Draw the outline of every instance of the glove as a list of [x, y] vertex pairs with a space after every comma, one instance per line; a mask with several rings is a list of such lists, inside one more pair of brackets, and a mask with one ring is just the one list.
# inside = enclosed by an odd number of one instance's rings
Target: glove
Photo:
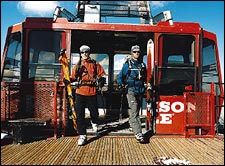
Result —
[[126, 89], [124, 84], [120, 84], [122, 85], [118, 85], [118, 89], [120, 93], [124, 93]]
[[63, 81], [66, 86], [70, 83], [70, 81], [64, 78]]
[[124, 86], [120, 84], [119, 86], [118, 84], [118, 89], [120, 92], [121, 88], [122, 90]]
[[72, 83], [77, 81], [76, 77], [75, 79], [74, 79], [70, 77], [70, 82]]
[[148, 91], [152, 90], [152, 86], [149, 82], [147, 85], [147, 91]]
[[101, 89], [104, 85], [105, 83], [106, 85], [106, 78], [102, 77], [100, 77], [98, 81], [98, 84]]
[[60, 51], [60, 55], [65, 54], [66, 49], [61, 49]]

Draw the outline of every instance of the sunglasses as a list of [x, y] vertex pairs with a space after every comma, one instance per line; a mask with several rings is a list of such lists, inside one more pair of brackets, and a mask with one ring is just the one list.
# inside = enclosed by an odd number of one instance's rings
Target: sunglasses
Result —
[[140, 53], [140, 51], [133, 51], [133, 53]]
[[89, 51], [83, 51], [85, 52], [80, 52], [81, 54], [85, 53], [89, 53]]

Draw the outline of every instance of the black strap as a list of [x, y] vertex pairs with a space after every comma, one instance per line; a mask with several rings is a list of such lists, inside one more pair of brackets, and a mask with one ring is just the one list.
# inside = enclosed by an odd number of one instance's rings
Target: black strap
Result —
[[[75, 78], [79, 79], [76, 81], [80, 82], [78, 81], [82, 80], [82, 75], [85, 69], [85, 66], [81, 65], [81, 60], [79, 60], [79, 63], [78, 61], [75, 74]], [[97, 64], [95, 60], [93, 59], [88, 60], [92, 63], [94, 63], [94, 71], [93, 78], [96, 79], [97, 75]]]
[[126, 76], [126, 79], [128, 79], [128, 78], [132, 80], [133, 78], [133, 80], [137, 80], [139, 79], [130, 77], [131, 70], [132, 68], [132, 64], [133, 64], [137, 67], [138, 71], [140, 69], [141, 71], [140, 70], [141, 78], [143, 78], [143, 74], [142, 76], [143, 72], [142, 74], [142, 69], [144, 69], [144, 64], [145, 63], [141, 62], [141, 70], [135, 63], [132, 63], [131, 59], [129, 59], [125, 62], [128, 63], [128, 68], [129, 66], [128, 72]]

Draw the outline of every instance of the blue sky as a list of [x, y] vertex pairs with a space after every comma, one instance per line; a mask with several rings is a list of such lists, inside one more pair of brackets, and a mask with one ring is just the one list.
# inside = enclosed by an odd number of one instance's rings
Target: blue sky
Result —
[[[161, 12], [166, 10], [170, 10], [172, 14], [173, 20], [174, 22], [178, 21], [179, 22], [196, 22], [200, 24], [202, 28], [208, 31], [215, 33], [217, 36], [222, 71], [224, 71], [224, 1], [150, 1], [153, 16]], [[52, 17], [55, 7], [58, 6], [64, 7], [72, 13], [75, 13], [75, 10], [77, 1], [1, 1], [1, 57], [3, 51], [7, 30], [8, 27], [14, 24], [24, 21], [26, 17], [32, 17], [30, 16], [39, 17]]]

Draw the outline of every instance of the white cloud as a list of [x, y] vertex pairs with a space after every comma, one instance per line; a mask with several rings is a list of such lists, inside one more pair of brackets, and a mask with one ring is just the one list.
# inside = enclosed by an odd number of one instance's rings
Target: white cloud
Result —
[[114, 62], [114, 70], [116, 70], [120, 71], [121, 70], [123, 65], [125, 61], [125, 57], [120, 56], [116, 58]]
[[109, 59], [107, 58], [105, 58], [100, 61], [98, 62], [102, 65], [108, 65], [109, 61]]
[[60, 5], [61, 4], [57, 1], [20, 1], [19, 3], [18, 1], [17, 7], [20, 12], [27, 16], [42, 16], [40, 17], [47, 16], [51, 16], [53, 14], [55, 7]]

